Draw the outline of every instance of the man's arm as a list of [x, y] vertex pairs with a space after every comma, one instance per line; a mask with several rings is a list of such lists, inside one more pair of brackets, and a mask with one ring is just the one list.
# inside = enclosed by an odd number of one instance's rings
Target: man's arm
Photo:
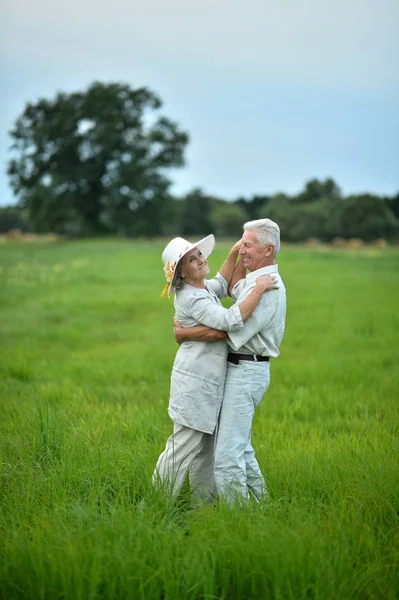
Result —
[[202, 341], [206, 342], [224, 339], [227, 337], [227, 332], [214, 329], [201, 325], [195, 327], [187, 328], [183, 328], [177, 320], [178, 319], [174, 318], [174, 336], [176, 341], [179, 345], [185, 341]]

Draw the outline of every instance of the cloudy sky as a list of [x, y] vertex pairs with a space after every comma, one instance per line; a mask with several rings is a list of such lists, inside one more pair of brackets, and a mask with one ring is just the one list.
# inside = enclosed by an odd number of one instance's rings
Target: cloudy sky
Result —
[[1, 50], [0, 78], [3, 84], [0, 96], [0, 205], [14, 202], [4, 173], [10, 139], [7, 133], [27, 101], [53, 97], [58, 90], [72, 91], [84, 89], [93, 80], [128, 82], [133, 87], [146, 85], [159, 94], [164, 101], [163, 112], [191, 134], [186, 167], [173, 173], [174, 192], [181, 195], [196, 186], [227, 199], [281, 191], [296, 193], [309, 178], [333, 176], [346, 193], [368, 191], [390, 195], [399, 191], [399, 2], [395, 0], [205, 0], [198, 2], [175, 0], [1, 0], [0, 38]]

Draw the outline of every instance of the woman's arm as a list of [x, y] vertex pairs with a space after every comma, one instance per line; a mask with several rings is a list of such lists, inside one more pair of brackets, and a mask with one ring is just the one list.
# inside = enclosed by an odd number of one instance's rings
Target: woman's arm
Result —
[[230, 283], [228, 287], [229, 295], [231, 295], [232, 290], [236, 283], [242, 279], [246, 278], [246, 269], [244, 266], [243, 260], [241, 256], [240, 255], [239, 259], [234, 268]]
[[[210, 319], [205, 313], [202, 306], [202, 314], [196, 314], [196, 319], [205, 324], [183, 329], [178, 320], [174, 317], [174, 336], [177, 343], [180, 344], [185, 341], [203, 341], [207, 342], [221, 339], [225, 339], [227, 335], [226, 331], [216, 329], [217, 321], [216, 323], [217, 313], [215, 316], [215, 308], [217, 308], [216, 313], [220, 312], [224, 315], [229, 312], [238, 308], [241, 314], [242, 321], [246, 322], [252, 314], [264, 292], [273, 289], [278, 289], [275, 276], [266, 275], [257, 278], [255, 286], [249, 295], [239, 304], [235, 305], [229, 309], [212, 306], [212, 317], [213, 323], [210, 325]], [[198, 313], [199, 304], [203, 303], [197, 302], [196, 311]]]
[[276, 277], [272, 275], [264, 275], [256, 279], [255, 286], [249, 294], [240, 304], [236, 304], [229, 309], [215, 305], [209, 296], [193, 296], [185, 310], [195, 322], [213, 329], [228, 331], [238, 330], [243, 328], [243, 324], [251, 316], [264, 292], [272, 289], [276, 289]]
[[227, 282], [229, 287], [235, 269], [238, 253], [242, 243], [240, 238], [240, 240], [234, 244], [221, 267], [220, 266], [219, 272], [224, 278]]
[[241, 314], [243, 322], [245, 323], [253, 313], [259, 301], [262, 297], [264, 292], [274, 289], [278, 289], [277, 280], [274, 275], [265, 275], [257, 278], [256, 281], [255, 286], [251, 292], [243, 301], [238, 304]]

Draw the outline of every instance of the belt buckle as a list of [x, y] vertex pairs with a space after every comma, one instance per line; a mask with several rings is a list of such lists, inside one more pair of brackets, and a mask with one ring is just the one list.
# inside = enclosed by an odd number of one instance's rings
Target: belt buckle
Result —
[[253, 359], [256, 363], [258, 360], [257, 359], [257, 355], [253, 355]]

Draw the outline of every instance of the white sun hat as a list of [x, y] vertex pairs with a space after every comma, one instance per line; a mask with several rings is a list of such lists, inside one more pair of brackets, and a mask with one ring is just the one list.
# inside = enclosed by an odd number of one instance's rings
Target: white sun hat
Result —
[[192, 243], [180, 237], [173, 238], [165, 248], [162, 254], [162, 260], [164, 264], [164, 270], [167, 283], [162, 293], [162, 297], [169, 297], [175, 290], [174, 281], [177, 264], [188, 252], [194, 248], [198, 248], [207, 259], [215, 247], [215, 239], [213, 234], [211, 234], [197, 242]]

